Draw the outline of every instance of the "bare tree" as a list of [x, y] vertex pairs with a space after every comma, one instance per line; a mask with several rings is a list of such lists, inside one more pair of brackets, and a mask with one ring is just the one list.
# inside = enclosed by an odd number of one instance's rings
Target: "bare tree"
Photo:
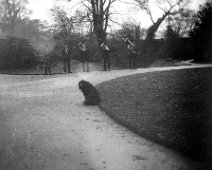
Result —
[[123, 37], [127, 37], [128, 39], [133, 40], [137, 42], [140, 39], [144, 38], [146, 30], [140, 27], [141, 26], [132, 22], [128, 21], [129, 22], [125, 22], [122, 24], [122, 28], [119, 30], [118, 29], [117, 35], [119, 35]]
[[145, 10], [150, 17], [151, 21], [152, 21], [152, 25], [148, 28], [147, 33], [146, 39], [149, 40], [153, 39], [155, 37], [155, 33], [156, 33], [159, 27], [162, 23], [168, 16], [175, 15], [180, 12], [180, 10], [181, 8], [189, 3], [189, 0], [155, 0], [155, 2], [157, 6], [163, 13], [164, 14], [155, 21], [153, 17], [153, 12], [151, 11], [150, 4], [150, 0], [134, 0], [139, 6], [142, 10]]
[[195, 21], [194, 16], [195, 12], [193, 10], [187, 9], [182, 9], [181, 12], [173, 16], [171, 16], [167, 18], [167, 22], [171, 25], [173, 29], [178, 35], [180, 37], [188, 36], [188, 34], [192, 29], [194, 26]]
[[26, 8], [25, 7], [28, 2], [27, 0], [1, 0], [0, 3], [0, 28], [1, 28], [3, 32], [7, 32], [8, 34], [13, 35], [16, 24], [23, 20], [27, 18], [27, 17], [30, 12], [31, 11], [26, 10]]
[[[88, 15], [87, 21], [92, 22], [93, 24], [93, 30], [97, 38], [99, 44], [104, 41], [105, 41], [106, 37], [106, 31], [108, 27], [108, 23], [110, 18], [110, 9], [112, 4], [118, 0], [81, 0], [81, 2], [83, 5], [87, 10], [87, 17]], [[67, 0], [70, 1], [72, 0]]]
[[54, 22], [54, 23], [52, 27], [54, 36], [57, 36], [54, 38], [58, 38], [63, 40], [64, 41], [69, 41], [70, 38], [73, 30], [74, 30], [73, 19], [72, 17], [68, 17], [67, 13], [61, 8], [56, 6], [52, 9], [51, 8], [51, 12]]

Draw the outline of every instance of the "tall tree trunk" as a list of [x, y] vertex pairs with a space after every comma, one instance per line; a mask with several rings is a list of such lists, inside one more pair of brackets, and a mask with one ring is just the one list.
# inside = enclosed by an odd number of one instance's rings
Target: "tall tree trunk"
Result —
[[90, 0], [90, 1], [92, 8], [93, 24], [94, 32], [96, 36], [99, 48], [100, 48], [101, 43], [105, 41], [106, 39], [106, 32], [108, 24], [109, 14], [109, 10], [112, 3], [116, 1], [117, 0]]
[[147, 33], [146, 40], [151, 40], [155, 37], [155, 33], [156, 33], [159, 27], [166, 18], [166, 17], [171, 13], [167, 12], [160, 18], [158, 18], [158, 20], [154, 23], [152, 24], [154, 25], [152, 25], [148, 28]]

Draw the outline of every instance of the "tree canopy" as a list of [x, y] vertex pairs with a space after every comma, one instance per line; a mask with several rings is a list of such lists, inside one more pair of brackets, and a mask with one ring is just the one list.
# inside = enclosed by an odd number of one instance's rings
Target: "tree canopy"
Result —
[[155, 6], [157, 6], [157, 8], [163, 12], [162, 16], [160, 17], [155, 21], [154, 17], [153, 16], [153, 12], [151, 8], [151, 2], [153, 1], [147, 0], [134, 0], [143, 11], [144, 9], [149, 16], [151, 21], [152, 21], [152, 25], [148, 28], [147, 33], [146, 39], [148, 40], [152, 40], [155, 36], [156, 33], [160, 26], [166, 18], [170, 16], [175, 15], [181, 12], [184, 6], [185, 7], [191, 1], [187, 0], [154, 0]]
[[199, 12], [196, 14], [195, 19], [194, 29], [190, 32], [190, 35], [193, 41], [194, 43], [195, 41], [194, 48], [194, 54], [201, 57], [200, 59], [211, 60], [210, 56], [212, 56], [212, 45], [211, 47], [212, 41], [212, 1], [210, 0], [208, 0], [202, 7], [201, 5]]

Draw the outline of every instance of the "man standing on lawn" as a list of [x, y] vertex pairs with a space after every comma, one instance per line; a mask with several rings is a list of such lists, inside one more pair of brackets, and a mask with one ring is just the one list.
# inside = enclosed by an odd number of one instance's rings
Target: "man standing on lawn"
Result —
[[52, 74], [51, 73], [51, 59], [50, 54], [46, 54], [44, 57], [45, 70], [45, 74], [48, 75]]
[[64, 63], [63, 68], [65, 73], [66, 73], [68, 69], [68, 73], [71, 73], [71, 66], [70, 62], [71, 58], [70, 60], [70, 54], [71, 52], [68, 47], [66, 43], [64, 46], [63, 52], [62, 56], [63, 54], [63, 65]]
[[85, 71], [89, 72], [89, 59], [88, 52], [88, 48], [83, 40], [82, 43], [81, 41], [78, 45], [81, 55], [82, 59], [82, 63], [83, 71], [84, 73]]
[[129, 52], [128, 58], [129, 60], [129, 68], [137, 69], [136, 68], [136, 63], [137, 53], [135, 44], [131, 42], [127, 37], [124, 41], [127, 46], [127, 48]]
[[110, 50], [107, 44], [105, 43], [107, 42], [103, 42], [101, 45], [101, 48], [104, 60], [104, 71], [108, 71], [106, 70], [110, 71], [110, 58], [109, 54]]

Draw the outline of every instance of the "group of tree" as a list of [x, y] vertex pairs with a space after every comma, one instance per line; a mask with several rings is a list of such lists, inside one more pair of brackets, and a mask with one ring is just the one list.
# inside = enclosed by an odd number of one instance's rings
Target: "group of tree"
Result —
[[[132, 24], [127, 22], [123, 24], [121, 29], [113, 32], [118, 38], [120, 35], [131, 39], [131, 40], [135, 42], [139, 51], [139, 59], [141, 63], [149, 64], [153, 61], [161, 57], [172, 57], [176, 59], [188, 59], [193, 58], [198, 60], [198, 58], [204, 60], [203, 52], [198, 54], [194, 52], [195, 47], [191, 40], [192, 34], [190, 33], [196, 26], [196, 22], [202, 18], [197, 19], [199, 14], [192, 10], [188, 8], [189, 3], [190, 5], [190, 0], [141, 0], [125, 1], [123, 0], [122, 3], [129, 4], [133, 4], [140, 7], [140, 9], [146, 11], [150, 18], [152, 24], [149, 28], [145, 29], [141, 29], [139, 25]], [[111, 44], [113, 58], [116, 57], [118, 62], [122, 57], [123, 59], [124, 47], [122, 42], [112, 36], [107, 36], [107, 32], [110, 25], [110, 23], [117, 23], [112, 19], [113, 13], [112, 9], [112, 5], [121, 1], [115, 0], [83, 0], [81, 1], [84, 12], [81, 13], [80, 18], [82, 20], [73, 21], [73, 23], [79, 22], [92, 24], [92, 29], [90, 34], [95, 35], [96, 39], [97, 45], [100, 45], [103, 41], [108, 40]], [[158, 33], [158, 29], [164, 24], [167, 25], [163, 35], [162, 39], [157, 39], [156, 34]], [[156, 7], [161, 10], [161, 16], [159, 17], [154, 16], [154, 12], [151, 5], [157, 6]], [[200, 9], [201, 12], [205, 5], [204, 5]], [[74, 1], [68, 0], [71, 4]], [[147, 59], [147, 63], [143, 61]], [[195, 42], [199, 40], [196, 39]]]
[[[211, 22], [212, 16], [212, 0], [207, 0], [206, 3], [201, 6], [200, 7], [199, 11], [191, 17], [189, 16], [190, 20], [182, 23], [188, 25], [187, 30], [184, 27], [183, 31], [178, 31], [175, 24], [172, 24], [173, 20], [171, 20], [171, 21], [167, 27], [165, 37], [165, 45], [164, 43], [166, 54], [167, 54], [172, 57], [178, 59], [193, 59], [198, 62], [211, 62], [212, 50], [211, 46], [212, 38], [212, 26]], [[182, 36], [185, 34], [187, 36]]]
[[193, 43], [193, 54], [195, 54], [198, 60], [200, 60], [211, 61], [212, 59], [212, 18], [212, 1], [210, 0], [208, 0], [200, 9], [198, 13], [196, 14], [194, 18], [195, 20], [194, 28], [190, 31], [190, 36]]
[[[8, 55], [16, 56], [20, 61], [25, 59], [33, 62], [22, 62], [30, 66], [37, 63], [48, 54], [58, 53], [56, 55], [52, 55], [55, 61], [61, 58], [60, 52], [66, 44], [72, 52], [74, 59], [80, 59], [77, 45], [80, 41], [85, 40], [89, 43], [90, 54], [92, 61], [97, 61], [101, 59], [101, 55], [100, 44], [105, 41], [109, 42], [111, 46], [111, 54], [117, 64], [120, 64], [127, 52], [121, 39], [116, 37], [127, 37], [136, 44], [138, 51], [139, 63], [149, 64], [158, 58], [171, 57], [182, 59], [186, 59], [193, 58], [199, 60], [209, 60], [212, 52], [211, 45], [211, 23], [210, 21], [212, 16], [211, 11], [211, 0], [207, 0], [205, 4], [201, 6], [198, 12], [188, 9], [189, 0], [135, 0], [131, 1], [125, 0], [80, 0], [81, 8], [69, 15], [62, 7], [56, 6], [50, 10], [54, 23], [50, 26], [38, 20], [29, 19], [30, 11], [26, 9], [27, 0], [0, 0], [0, 30], [2, 48], [8, 45], [6, 49], [14, 52], [18, 49], [24, 49], [29, 48], [32, 53], [24, 53], [24, 55], [19, 52], [15, 55], [11, 53], [0, 52], [1, 58], [0, 64], [6, 67], [5, 63], [10, 62]], [[148, 14], [152, 23], [149, 28], [145, 29], [139, 25], [134, 23], [128, 22], [123, 23], [121, 29], [113, 31], [114, 37], [107, 33], [111, 24], [118, 24], [113, 18], [114, 12], [113, 6], [117, 3], [123, 3], [127, 5], [135, 5]], [[156, 18], [152, 5], [161, 10], [161, 16]], [[160, 39], [157, 38], [159, 28], [167, 26]], [[9, 46], [7, 42], [14, 41], [15, 46]], [[74, 0], [63, 0], [72, 4]], [[9, 69], [12, 65], [7, 64]], [[18, 67], [20, 62], [16, 62]], [[13, 68], [16, 66], [13, 62]], [[17, 46], [22, 47], [24, 48], [17, 48]]]
[[17, 37], [13, 37], [9, 36], [6, 38], [0, 38], [0, 66], [1, 70], [6, 70], [10, 69], [15, 70], [24, 68], [27, 69], [31, 68], [33, 65], [37, 64], [37, 61], [35, 56], [38, 55], [36, 50], [34, 48], [30, 43], [30, 42], [25, 39]]
[[40, 57], [40, 52], [43, 50], [38, 46], [43, 47], [42, 43], [44, 43], [49, 36], [47, 31], [45, 31], [45, 24], [39, 20], [35, 19], [31, 19], [29, 18], [31, 11], [27, 10], [26, 6], [29, 2], [26, 0], [0, 0], [0, 36], [1, 40], [0, 53], [1, 58], [0, 65], [1, 65], [0, 69], [5, 69], [28, 68], [34, 65], [39, 63]]

